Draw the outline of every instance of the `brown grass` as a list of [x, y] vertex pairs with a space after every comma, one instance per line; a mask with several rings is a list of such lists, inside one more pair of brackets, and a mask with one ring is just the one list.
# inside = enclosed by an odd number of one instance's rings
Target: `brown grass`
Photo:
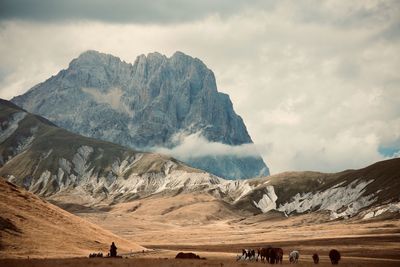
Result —
[[26, 191], [7, 182], [0, 178], [0, 258], [21, 257], [66, 257], [87, 255], [91, 252], [103, 251], [107, 251], [112, 241], [116, 241], [121, 251], [142, 250], [142, 247], [130, 241], [128, 241], [92, 223], [86, 221], [55, 206]]
[[[245, 262], [241, 261], [237, 262], [233, 259], [226, 258], [220, 257], [222, 258], [213, 258], [205, 260], [178, 260], [170, 258], [139, 258], [117, 259], [89, 259], [85, 258], [65, 259], [18, 259], [0, 260], [0, 266], [17, 267], [52, 267], [56, 266], [60, 267], [77, 266], [75, 267], [91, 266], [104, 267], [108, 266], [123, 267], [134, 267], [138, 266], [143, 267], [153, 266], [162, 267], [187, 267], [191, 266], [196, 267], [221, 267], [266, 266], [271, 266], [260, 262]], [[396, 261], [387, 261], [368, 259], [346, 258], [340, 262], [339, 266], [351, 267], [394, 266], [392, 267], [399, 266], [400, 262]], [[288, 263], [286, 258], [285, 261], [282, 265], [279, 264], [275, 266], [293, 266], [306, 267], [316, 266], [323, 267], [332, 266], [328, 260], [323, 258], [318, 266], [307, 260], [300, 260], [298, 264], [293, 265]]]

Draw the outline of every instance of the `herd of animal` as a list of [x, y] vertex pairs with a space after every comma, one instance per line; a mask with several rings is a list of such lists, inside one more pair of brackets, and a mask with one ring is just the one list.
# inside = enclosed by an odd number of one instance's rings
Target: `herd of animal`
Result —
[[[242, 255], [237, 255], [237, 261], [242, 260], [253, 260], [258, 261], [259, 259], [263, 262], [267, 262], [271, 264], [279, 263], [282, 264], [283, 258], [284, 253], [282, 248], [273, 248], [275, 247], [266, 247], [257, 249], [257, 257], [255, 249], [242, 249]], [[331, 249], [329, 253], [330, 260], [333, 265], [337, 265], [341, 258], [340, 252], [335, 249]], [[299, 251], [295, 250], [289, 253], [289, 263], [296, 263], [299, 261], [300, 255]], [[317, 264], [319, 263], [319, 255], [315, 252], [312, 257], [314, 263]]]
[[[262, 262], [266, 262], [272, 264], [278, 263], [282, 264], [283, 258], [284, 253], [282, 248], [275, 248], [270, 246], [257, 249], [257, 257], [255, 249], [242, 249], [242, 255], [237, 255], [237, 261], [242, 260], [246, 260], [253, 261], [251, 260], [259, 261], [259, 257]], [[333, 265], [337, 265], [341, 258], [340, 252], [335, 249], [331, 249], [329, 253], [329, 257]], [[181, 252], [176, 255], [175, 259], [205, 259], [196, 254], [192, 253], [187, 253]], [[295, 250], [289, 253], [289, 263], [296, 263], [299, 261], [300, 255], [299, 251]], [[103, 253], [99, 252], [100, 253], [90, 253], [88, 258], [103, 258]], [[319, 255], [315, 252], [312, 257], [314, 263], [317, 264], [319, 263]], [[117, 257], [121, 258], [123, 256], [111, 255], [109, 254], [105, 257]]]

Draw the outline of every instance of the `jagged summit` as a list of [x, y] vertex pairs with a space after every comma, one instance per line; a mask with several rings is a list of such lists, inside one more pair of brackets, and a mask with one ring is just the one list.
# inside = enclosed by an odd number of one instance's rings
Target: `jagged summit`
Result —
[[[231, 146], [253, 144], [242, 119], [235, 113], [232, 103], [228, 95], [218, 92], [214, 74], [200, 59], [194, 58], [181, 52], [175, 52], [170, 58], [156, 52], [138, 56], [133, 64], [124, 62], [117, 57], [92, 50], [88, 50], [72, 61], [68, 68], [33, 88], [23, 95], [13, 98], [12, 102], [31, 112], [42, 116], [64, 128], [83, 135], [117, 143], [129, 147], [144, 150], [150, 150], [161, 147], [172, 148], [182, 145], [188, 135], [199, 134], [208, 142], [218, 143]], [[211, 153], [198, 157], [192, 157], [190, 149], [186, 154], [177, 158], [191, 165], [225, 178], [246, 178], [269, 174], [268, 169], [259, 155], [254, 151], [253, 155], [230, 154], [216, 155]]]
[[82, 52], [79, 56], [71, 61], [72, 64], [83, 63], [94, 65], [98, 63], [109, 64], [107, 61], [112, 60], [120, 61], [127, 64], [132, 66], [132, 67], [140, 62], [155, 62], [162, 63], [168, 61], [172, 62], [174, 64], [187, 64], [194, 63], [200, 65], [205, 68], [207, 68], [206, 66], [200, 59], [192, 57], [188, 55], [183, 52], [179, 51], [174, 52], [174, 54], [169, 57], [158, 52], [151, 52], [146, 55], [142, 54], [136, 57], [133, 64], [125, 62], [118, 57], [114, 56], [110, 54], [100, 52], [96, 50], [87, 50]]
[[86, 50], [79, 55], [77, 59], [92, 58], [100, 58], [111, 57], [118, 58], [109, 54], [103, 53], [96, 50]]
[[110, 54], [102, 53], [95, 50], [87, 50], [79, 55], [77, 58], [73, 59], [70, 63], [70, 68], [71, 66], [80, 65], [93, 65], [100, 64], [105, 65], [110, 64], [110, 61], [122, 61], [121, 59]]

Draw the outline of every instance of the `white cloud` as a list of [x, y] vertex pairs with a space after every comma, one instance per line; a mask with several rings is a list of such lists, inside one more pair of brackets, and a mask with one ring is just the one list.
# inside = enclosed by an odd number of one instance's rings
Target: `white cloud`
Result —
[[172, 138], [177, 145], [170, 149], [162, 147], [155, 148], [151, 149], [159, 153], [170, 155], [177, 158], [181, 160], [203, 157], [212, 155], [215, 156], [232, 156], [247, 157], [258, 156], [259, 154], [254, 144], [245, 144], [236, 146], [232, 146], [216, 142], [210, 142], [202, 136], [201, 131], [193, 134], [178, 133]]
[[6, 98], [22, 93], [30, 87], [56, 73], [84, 50], [93, 49], [115, 55], [131, 63], [137, 55], [156, 51], [169, 55], [179, 50], [201, 59], [215, 72], [219, 90], [230, 95], [237, 113], [242, 116], [253, 139], [273, 173], [288, 170], [306, 170], [337, 171], [348, 168], [359, 168], [385, 157], [378, 152], [381, 146], [399, 144], [400, 120], [400, 60], [400, 42], [398, 26], [400, 19], [400, 3], [396, 1], [322, 1], [310, 3], [306, 1], [280, 1], [274, 8], [264, 9], [258, 6], [224, 16], [212, 12], [202, 19], [166, 25], [113, 24], [89, 21], [62, 23], [30, 23], [18, 21], [5, 21], [0, 24], [0, 96]]

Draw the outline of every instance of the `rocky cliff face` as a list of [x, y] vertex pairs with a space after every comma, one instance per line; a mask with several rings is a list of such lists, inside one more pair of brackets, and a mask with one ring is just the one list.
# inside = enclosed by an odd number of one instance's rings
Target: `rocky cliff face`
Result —
[[[12, 102], [31, 112], [45, 117], [59, 126], [83, 135], [116, 143], [133, 148], [144, 150], [150, 150], [156, 147], [172, 148], [180, 145], [183, 140], [176, 137], [200, 133], [207, 141], [236, 147], [245, 144], [253, 144], [241, 117], [235, 113], [228, 95], [218, 92], [213, 72], [207, 68], [203, 62], [179, 52], [169, 58], [158, 53], [139, 56], [133, 64], [128, 64], [113, 56], [91, 51], [87, 51], [71, 62], [68, 68], [31, 89], [23, 95], [13, 98]], [[191, 156], [189, 150], [185, 156], [180, 155], [178, 158], [192, 165], [222, 177], [231, 179], [255, 177], [269, 174], [268, 168], [255, 150], [251, 155], [232, 154]]]

